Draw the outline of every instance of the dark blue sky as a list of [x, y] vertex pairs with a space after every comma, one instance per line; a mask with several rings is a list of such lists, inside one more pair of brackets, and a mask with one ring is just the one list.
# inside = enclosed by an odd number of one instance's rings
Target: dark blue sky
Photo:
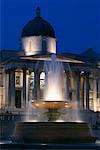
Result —
[[1, 2], [1, 45], [0, 49], [11, 49], [18, 50], [20, 49], [21, 41], [20, 37], [23, 26], [30, 20], [35, 16], [35, 10], [38, 2], [41, 8], [41, 13], [44, 19], [51, 23], [55, 30], [57, 39], [57, 46], [58, 52], [65, 52], [80, 53], [91, 47], [92, 48], [98, 52], [99, 52], [100, 48], [100, 0], [0, 0]]

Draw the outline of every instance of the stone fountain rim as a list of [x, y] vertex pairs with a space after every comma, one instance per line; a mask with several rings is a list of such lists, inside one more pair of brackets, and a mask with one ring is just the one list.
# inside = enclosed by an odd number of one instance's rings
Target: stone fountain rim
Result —
[[43, 100], [33, 100], [35, 101], [31, 101], [32, 105], [37, 108], [42, 108], [53, 109], [66, 108], [68, 107], [68, 101], [64, 101], [54, 100], [55, 101], [51, 100], [53, 101], [45, 100], [41, 101]]

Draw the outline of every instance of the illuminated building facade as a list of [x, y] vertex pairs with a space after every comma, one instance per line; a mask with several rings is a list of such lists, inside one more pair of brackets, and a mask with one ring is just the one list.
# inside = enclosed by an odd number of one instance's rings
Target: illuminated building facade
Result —
[[[28, 106], [28, 101], [31, 99], [43, 99], [43, 93], [45, 88], [46, 82], [46, 74], [43, 67], [44, 63], [44, 60], [50, 60], [51, 55], [52, 53], [56, 54], [56, 36], [54, 30], [50, 24], [41, 17], [40, 12], [39, 6], [36, 11], [36, 17], [32, 20], [27, 23], [23, 29], [21, 36], [22, 48], [21, 52], [9, 50], [2, 50], [0, 53], [1, 57], [0, 68], [0, 109], [8, 111], [21, 112]], [[64, 69], [63, 90], [62, 88], [64, 98], [71, 101], [78, 100], [84, 109], [96, 111], [100, 111], [100, 54], [98, 54], [92, 49], [88, 49], [83, 53], [79, 54], [63, 53], [56, 55], [59, 60], [63, 61]]]

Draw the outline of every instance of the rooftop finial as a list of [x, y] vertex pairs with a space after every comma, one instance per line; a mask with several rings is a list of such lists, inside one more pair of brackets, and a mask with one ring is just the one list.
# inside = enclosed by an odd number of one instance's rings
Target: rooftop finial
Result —
[[36, 17], [40, 17], [40, 8], [39, 5], [36, 9]]

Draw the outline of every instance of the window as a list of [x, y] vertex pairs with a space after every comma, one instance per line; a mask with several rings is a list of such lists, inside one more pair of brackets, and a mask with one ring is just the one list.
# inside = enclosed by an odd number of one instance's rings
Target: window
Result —
[[34, 87], [34, 73], [33, 71], [30, 75], [29, 86], [30, 89], [33, 89]]
[[15, 86], [18, 87], [18, 88], [23, 86], [23, 74], [21, 69], [19, 67], [17, 70], [16, 68], [15, 75]]
[[15, 93], [15, 104], [16, 108], [21, 108], [21, 90], [16, 90]]
[[33, 42], [29, 41], [29, 51], [32, 51], [32, 43]]
[[45, 87], [45, 72], [42, 72], [40, 75], [40, 89], [44, 89]]
[[43, 38], [42, 43], [42, 50], [44, 54], [47, 50], [47, 42], [46, 38]]
[[16, 76], [16, 85], [19, 86], [20, 86], [20, 76]]

